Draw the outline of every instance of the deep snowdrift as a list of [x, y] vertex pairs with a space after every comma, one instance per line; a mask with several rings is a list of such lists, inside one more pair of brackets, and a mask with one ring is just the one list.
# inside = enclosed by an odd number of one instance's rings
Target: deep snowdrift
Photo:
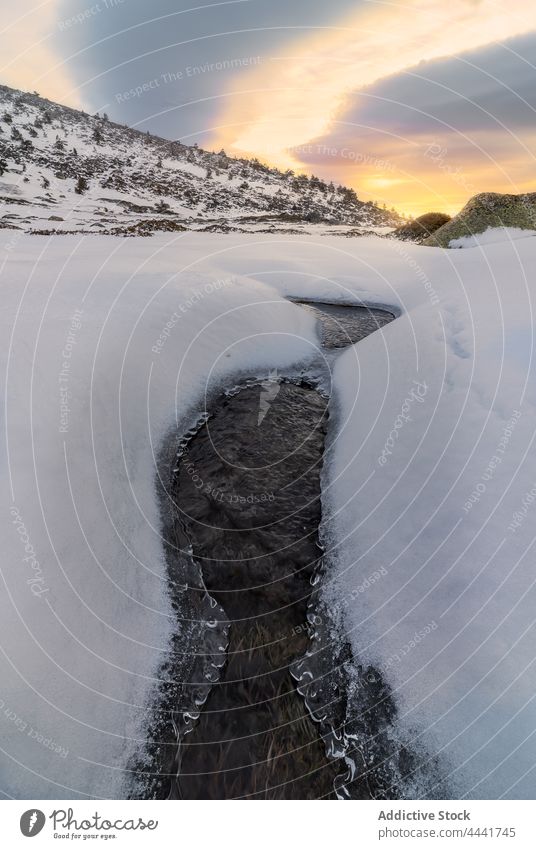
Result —
[[[400, 736], [418, 738], [431, 753], [440, 753], [455, 792], [484, 797], [533, 795], [531, 770], [536, 763], [535, 721], [533, 515], [536, 509], [532, 443], [536, 418], [532, 358], [532, 282], [527, 275], [536, 258], [536, 240], [528, 239], [466, 251], [443, 251], [373, 238], [356, 240], [183, 234], [149, 240], [25, 236], [4, 232], [2, 236], [2, 370], [5, 380], [2, 549], [0, 743], [2, 747], [1, 789], [14, 797], [122, 796], [129, 788], [128, 759], [142, 744], [159, 670], [169, 645], [171, 618], [155, 488], [155, 457], [169, 428], [187, 429], [203, 408], [206, 388], [236, 378], [242, 368], [264, 374], [319, 356], [314, 319], [284, 295], [386, 303], [402, 313], [397, 320], [340, 355], [335, 365], [333, 403], [338, 431], [325, 494], [326, 532], [330, 541], [326, 594], [360, 661], [375, 663], [395, 690], [400, 709]], [[364, 580], [381, 565], [383, 577], [361, 592]]]

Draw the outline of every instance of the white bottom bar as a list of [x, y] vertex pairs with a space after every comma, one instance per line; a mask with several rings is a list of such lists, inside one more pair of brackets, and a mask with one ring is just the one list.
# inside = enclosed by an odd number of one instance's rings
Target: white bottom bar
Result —
[[529, 801], [339, 802], [285, 802], [241, 801], [237, 802], [95, 801], [10, 801], [1, 802], [0, 817], [3, 847], [28, 846], [28, 838], [35, 836], [36, 846], [91, 845], [174, 847], [232, 849], [288, 849], [299, 842], [302, 846], [359, 849], [371, 847], [453, 847], [498, 847], [522, 849], [535, 846], [534, 803]]

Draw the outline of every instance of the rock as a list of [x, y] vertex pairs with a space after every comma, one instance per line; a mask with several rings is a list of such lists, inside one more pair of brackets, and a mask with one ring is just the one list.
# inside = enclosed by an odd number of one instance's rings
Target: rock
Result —
[[520, 194], [481, 193], [471, 198], [461, 212], [441, 227], [422, 243], [429, 246], [449, 247], [451, 241], [462, 237], [483, 234], [488, 228], [499, 227], [512, 227], [530, 230], [536, 230], [536, 193]]
[[432, 212], [423, 215], [412, 221], [397, 228], [391, 235], [401, 240], [422, 243], [443, 226], [451, 220], [450, 216], [444, 213]]

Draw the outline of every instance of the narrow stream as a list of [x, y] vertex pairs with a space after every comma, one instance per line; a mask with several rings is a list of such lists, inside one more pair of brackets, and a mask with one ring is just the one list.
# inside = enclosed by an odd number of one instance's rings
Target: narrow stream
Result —
[[[169, 710], [173, 722], [162, 725], [153, 766], [158, 777], [153, 794], [160, 798], [205, 799], [258, 798], [266, 799], [395, 798], [403, 794], [397, 782], [415, 768], [414, 757], [389, 736], [396, 705], [375, 669], [359, 667], [358, 681], [346, 674], [352, 651], [344, 639], [336, 638], [319, 594], [324, 571], [319, 536], [321, 521], [321, 475], [328, 424], [328, 398], [311, 383], [273, 378], [249, 383], [224, 396], [197, 429], [182, 443], [172, 481], [172, 536], [178, 549], [189, 552], [190, 580], [178, 584], [190, 599], [191, 644], [203, 639], [204, 654], [188, 656], [182, 638], [182, 674], [193, 684], [169, 685], [162, 710]], [[384, 310], [295, 301], [317, 315], [323, 348], [341, 348], [357, 341], [395, 318]], [[178, 572], [171, 569], [175, 597]]]
[[292, 299], [295, 303], [311, 312], [318, 320], [322, 346], [328, 349], [334, 349], [343, 348], [356, 343], [393, 320], [395, 316], [384, 309], [338, 304]]
[[225, 399], [190, 444], [180, 462], [176, 483], [176, 499], [185, 512], [183, 520], [209, 594], [220, 604], [230, 622], [227, 662], [219, 682], [215, 684], [193, 731], [185, 738], [177, 782], [181, 798], [315, 798], [331, 796], [337, 768], [324, 754], [324, 746], [289, 673], [289, 666], [306, 651], [308, 637], [306, 623], [307, 608], [313, 592], [312, 580], [321, 552], [317, 544], [320, 519], [320, 476], [327, 417], [327, 400], [310, 386], [268, 380]]

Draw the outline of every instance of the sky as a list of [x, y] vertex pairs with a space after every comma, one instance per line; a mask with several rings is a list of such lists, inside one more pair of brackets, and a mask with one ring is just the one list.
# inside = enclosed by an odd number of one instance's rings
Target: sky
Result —
[[536, 3], [532, 0], [399, 0], [228, 0], [214, 3], [191, 0], [44, 0], [1, 0], [0, 81], [88, 111], [106, 111], [112, 119], [182, 141], [250, 157], [352, 186], [365, 201], [371, 199], [415, 216], [433, 210], [456, 213], [471, 196], [480, 191], [520, 192], [536, 190]]

